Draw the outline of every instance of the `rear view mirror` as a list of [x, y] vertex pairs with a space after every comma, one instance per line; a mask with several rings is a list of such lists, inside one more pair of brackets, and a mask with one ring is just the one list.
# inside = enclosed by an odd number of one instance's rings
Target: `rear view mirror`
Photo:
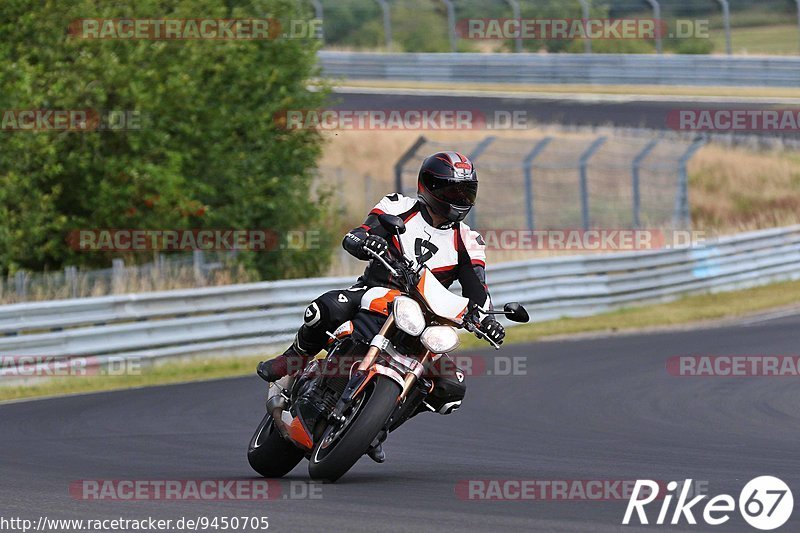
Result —
[[397, 216], [387, 214], [383, 214], [378, 217], [380, 223], [382, 227], [388, 231], [392, 235], [404, 233], [406, 228], [403, 219]]
[[521, 304], [517, 302], [512, 302], [505, 304], [503, 311], [506, 317], [510, 320], [514, 322], [523, 323], [527, 323], [529, 320], [529, 314]]

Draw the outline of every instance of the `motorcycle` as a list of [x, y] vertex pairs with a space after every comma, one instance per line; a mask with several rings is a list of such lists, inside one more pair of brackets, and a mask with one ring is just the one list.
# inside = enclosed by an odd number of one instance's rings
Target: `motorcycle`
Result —
[[468, 299], [454, 294], [441, 284], [423, 262], [417, 265], [406, 257], [399, 236], [406, 231], [402, 218], [384, 214], [379, 217], [381, 225], [393, 236], [400, 249], [399, 260], [370, 251], [373, 259], [382, 263], [401, 289], [374, 287], [366, 290], [361, 300], [361, 307], [352, 320], [328, 335], [331, 339], [325, 359], [312, 359], [300, 373], [283, 378], [272, 384], [266, 404], [266, 413], [250, 441], [247, 457], [251, 467], [264, 477], [274, 478], [286, 475], [305, 457], [309, 460], [308, 470], [312, 479], [333, 482], [346, 473], [369, 449], [382, 443], [390, 433], [414, 415], [424, 410], [426, 396], [433, 388], [433, 380], [425, 375], [436, 360], [455, 349], [460, 344], [456, 328], [464, 329], [487, 341], [497, 350], [500, 346], [483, 334], [479, 320], [480, 314], [503, 314], [511, 321], [528, 322], [528, 313], [520, 303], [507, 303], [501, 311], [470, 307]]

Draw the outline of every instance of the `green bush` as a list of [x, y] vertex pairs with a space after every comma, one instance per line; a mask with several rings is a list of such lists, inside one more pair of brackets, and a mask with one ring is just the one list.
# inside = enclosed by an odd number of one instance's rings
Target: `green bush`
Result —
[[[282, 110], [318, 108], [325, 100], [327, 91], [311, 92], [305, 87], [315, 73], [317, 43], [313, 39], [156, 41], [152, 40], [90, 40], [68, 35], [68, 24], [79, 18], [276, 18], [284, 21], [309, 16], [291, 0], [143, 0], [124, 4], [91, 0], [4, 0], [0, 5], [0, 109], [60, 109], [134, 110], [142, 116], [141, 130], [105, 132], [0, 132], [0, 273], [61, 268], [68, 264], [90, 267], [107, 266], [116, 254], [75, 252], [65, 242], [69, 230], [85, 228], [267, 228], [282, 234], [289, 230], [325, 228], [328, 208], [309, 194], [322, 139], [315, 131], [281, 129], [273, 117]], [[322, 234], [322, 250], [279, 250], [268, 253], [242, 254], [242, 260], [264, 278], [312, 275], [327, 267], [329, 235]], [[149, 261], [146, 253], [128, 259]]]
[[[636, 39], [596, 39], [592, 41], [592, 49], [593, 53], [611, 53], [634, 54], [641, 54], [654, 53], [656, 50], [654, 42]], [[576, 40], [571, 42], [568, 52], [581, 53], [584, 49], [584, 44], [582, 40]]]

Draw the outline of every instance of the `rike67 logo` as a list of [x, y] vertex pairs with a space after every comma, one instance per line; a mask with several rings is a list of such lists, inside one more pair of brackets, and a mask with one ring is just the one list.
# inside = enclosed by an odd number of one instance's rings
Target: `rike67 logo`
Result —
[[[745, 521], [751, 526], [760, 530], [773, 530], [785, 524], [791, 516], [793, 508], [793, 497], [790, 488], [781, 479], [771, 476], [760, 476], [749, 481], [740, 492], [738, 499], [738, 509]], [[673, 480], [666, 485], [667, 492], [664, 496], [654, 525], [679, 524], [684, 520], [689, 524], [698, 524], [694, 513], [701, 513], [702, 519], [706, 524], [714, 526], [726, 524], [737, 507], [737, 502], [732, 495], [722, 494], [712, 497], [702, 505], [698, 505], [709, 495], [701, 494], [689, 499], [693, 480], [687, 480], [682, 484], [679, 496], [676, 491], [680, 484]], [[639, 524], [646, 525], [650, 524], [645, 507], [659, 497], [659, 483], [651, 480], [637, 480], [630, 498], [622, 521], [622, 525], [630, 525], [635, 511]], [[677, 500], [670, 517], [670, 508], [675, 495]]]

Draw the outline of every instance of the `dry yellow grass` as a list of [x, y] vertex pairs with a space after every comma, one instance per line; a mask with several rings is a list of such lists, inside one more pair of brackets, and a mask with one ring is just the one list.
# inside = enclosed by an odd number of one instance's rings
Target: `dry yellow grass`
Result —
[[[34, 273], [28, 283], [26, 296], [23, 300], [15, 291], [3, 291], [3, 284], [0, 282], [0, 304], [6, 304], [78, 297], [95, 297], [113, 294], [123, 294], [170, 290], [206, 286], [217, 286], [258, 281], [256, 273], [246, 270], [242, 264], [233, 263], [212, 271], [202, 278], [197, 277], [191, 265], [167, 267], [162, 273], [152, 269], [150, 272], [130, 267], [116, 285], [110, 279], [105, 279], [90, 272], [77, 272], [74, 294], [72, 285], [64, 280], [63, 276], [58, 273]], [[10, 277], [6, 285], [14, 287], [14, 279]]]
[[[689, 163], [689, 193], [694, 227], [715, 234], [729, 234], [741, 231], [800, 223], [800, 154], [787, 150], [758, 151], [742, 147], [732, 147], [710, 144], [701, 149]], [[376, 201], [388, 191], [394, 190], [393, 166], [396, 159], [412, 145], [420, 133], [412, 131], [340, 131], [327, 134], [327, 143], [321, 165], [346, 168], [344, 179], [353, 186], [360, 187], [366, 174], [372, 177], [371, 198], [367, 202], [360, 198], [357, 205], [348, 206], [343, 226], [359, 223], [367, 203]], [[486, 136], [488, 132], [472, 130], [424, 134], [433, 140], [446, 141], [453, 146], [478, 141]], [[557, 132], [554, 128], [544, 127], [521, 131], [493, 131], [491, 135], [519, 139], [537, 139], [548, 133]], [[593, 133], [556, 133], [562, 136], [593, 137]], [[497, 256], [494, 261], [511, 259]]]
[[[794, 88], [746, 87], [663, 86], [651, 85], [598, 85], [576, 84], [542, 84], [486, 83], [461, 83], [458, 88], [462, 90], [515, 92], [524, 93], [553, 93], [629, 95], [633, 94], [661, 96], [697, 96], [754, 98], [800, 98], [800, 89]], [[432, 82], [368, 80], [346, 80], [339, 84], [356, 87], [427, 89], [451, 90], [453, 85], [443, 82]]]
[[800, 155], [795, 152], [777, 151], [758, 152], [741, 148], [734, 149], [711, 144], [703, 148], [689, 164], [690, 182], [689, 189], [694, 227], [729, 233], [747, 230], [788, 225], [800, 222]]

